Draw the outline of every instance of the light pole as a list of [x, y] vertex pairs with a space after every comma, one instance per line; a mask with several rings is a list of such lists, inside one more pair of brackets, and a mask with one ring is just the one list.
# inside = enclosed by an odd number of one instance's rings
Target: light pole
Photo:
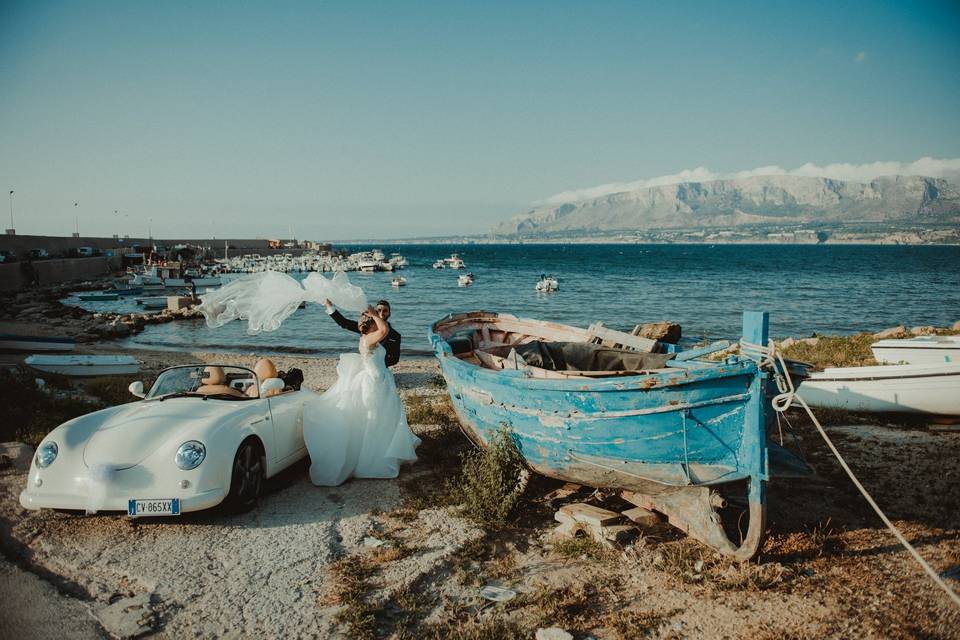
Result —
[[79, 217], [77, 212], [78, 206], [78, 202], [74, 202], [75, 212], [75, 229], [74, 238], [80, 238], [79, 229]]
[[14, 190], [10, 190], [9, 193], [10, 219], [10, 228], [6, 231], [10, 235], [15, 235], [14, 219], [13, 198], [14, 194]]

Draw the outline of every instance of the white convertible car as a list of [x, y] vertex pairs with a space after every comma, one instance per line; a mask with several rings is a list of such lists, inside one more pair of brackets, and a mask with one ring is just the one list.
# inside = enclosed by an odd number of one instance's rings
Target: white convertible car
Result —
[[284, 384], [269, 361], [260, 360], [254, 370], [234, 366], [206, 365], [177, 366], [162, 372], [146, 395], [140, 382], [131, 383], [130, 391], [142, 400], [91, 413], [62, 424], [45, 437], [36, 452], [20, 502], [27, 509], [51, 508], [71, 510], [127, 512], [131, 516], [172, 515], [209, 508], [222, 503], [238, 511], [253, 506], [261, 492], [263, 481], [308, 455], [303, 440], [303, 406], [317, 394], [307, 390], [283, 390]]

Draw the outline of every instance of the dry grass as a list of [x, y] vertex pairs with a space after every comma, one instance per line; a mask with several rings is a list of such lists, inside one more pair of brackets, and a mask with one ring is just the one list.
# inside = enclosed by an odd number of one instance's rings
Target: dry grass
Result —
[[405, 397], [405, 404], [407, 419], [410, 424], [421, 425], [439, 425], [445, 427], [459, 427], [459, 422], [448, 395], [430, 394], [412, 394]]
[[87, 393], [100, 399], [108, 406], [113, 406], [128, 403], [139, 399], [129, 392], [126, 380], [109, 377], [99, 377], [91, 380], [84, 385]]
[[877, 364], [869, 347], [878, 340], [872, 333], [861, 333], [856, 335], [846, 336], [818, 336], [815, 344], [808, 344], [804, 342], [798, 342], [784, 349], [783, 354], [786, 358], [810, 363], [818, 370], [830, 367], [846, 367], [867, 366]]
[[603, 627], [611, 629], [619, 640], [632, 640], [649, 634], [656, 630], [671, 617], [682, 611], [681, 609], [674, 609], [665, 613], [656, 613], [648, 611], [642, 611], [632, 608], [618, 608], [600, 620]]
[[553, 554], [572, 559], [578, 559], [582, 558], [601, 561], [609, 560], [613, 558], [615, 554], [611, 549], [589, 536], [580, 536], [557, 540], [553, 545], [551, 551]]
[[368, 594], [372, 588], [369, 582], [374, 572], [374, 565], [366, 556], [349, 556], [334, 563], [329, 570], [334, 581], [324, 604], [340, 605], [340, 609], [335, 616], [336, 622], [347, 626], [351, 637], [360, 640], [374, 639], [377, 635], [377, 609], [368, 600]]

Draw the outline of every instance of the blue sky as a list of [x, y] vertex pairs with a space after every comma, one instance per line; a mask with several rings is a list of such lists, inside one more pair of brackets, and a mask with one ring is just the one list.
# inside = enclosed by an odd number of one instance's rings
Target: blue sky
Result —
[[773, 164], [783, 167], [960, 157], [960, 3], [950, 2], [567, 3], [455, 3], [13, 2], [0, 0], [0, 185], [13, 190], [18, 233], [70, 233], [78, 212], [82, 232], [143, 234], [150, 219], [155, 235], [284, 236], [291, 225], [297, 236], [318, 239], [381, 238], [478, 232], [558, 192], [667, 175], [702, 166], [724, 174]]

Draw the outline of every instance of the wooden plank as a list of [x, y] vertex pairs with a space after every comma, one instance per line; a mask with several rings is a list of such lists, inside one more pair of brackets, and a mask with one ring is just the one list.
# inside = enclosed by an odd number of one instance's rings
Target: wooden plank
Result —
[[732, 342], [725, 340], [721, 340], [702, 347], [686, 350], [679, 353], [674, 359], [678, 361], [685, 361], [690, 359], [697, 358], [719, 351], [729, 348]]
[[645, 526], [653, 526], [658, 524], [660, 520], [656, 513], [641, 507], [636, 507], [623, 511], [622, 515], [638, 525]]
[[607, 328], [600, 321], [591, 325], [588, 329], [588, 335], [591, 341], [599, 340], [602, 345], [611, 347], [620, 346], [646, 352], [651, 352], [657, 344], [658, 341], [631, 335], [627, 333]]
[[572, 517], [575, 521], [599, 527], [603, 526], [612, 525], [621, 520], [621, 515], [618, 513], [587, 504], [583, 503], [573, 503], [575, 504], [563, 505], [555, 516], [562, 513], [566, 516]]

